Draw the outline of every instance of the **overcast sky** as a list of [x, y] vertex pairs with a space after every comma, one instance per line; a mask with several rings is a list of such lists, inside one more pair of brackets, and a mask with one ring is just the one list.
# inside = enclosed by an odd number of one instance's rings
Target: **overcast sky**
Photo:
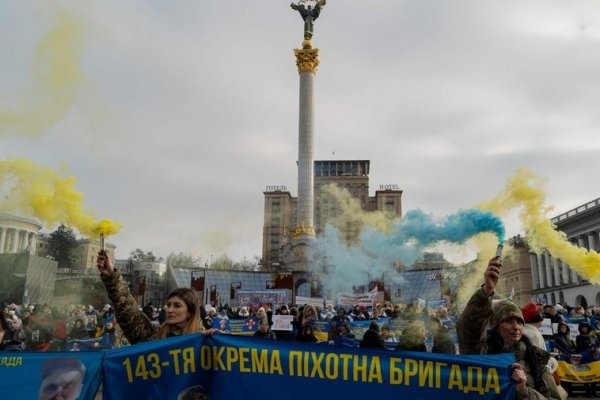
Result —
[[[23, 158], [58, 170], [67, 166], [93, 215], [121, 222], [123, 230], [108, 241], [117, 245], [117, 258], [125, 258], [137, 247], [161, 256], [180, 251], [207, 259], [226, 254], [237, 260], [261, 255], [264, 189], [268, 185], [284, 185], [297, 196], [298, 77], [293, 50], [302, 44], [303, 20], [284, 0], [173, 1], [149, 0], [26, 1], [4, 0], [0, 2], [0, 109], [26, 116], [31, 112], [46, 115], [40, 107], [54, 108], [35, 135], [6, 120], [0, 125], [0, 159]], [[600, 4], [596, 1], [514, 1], [330, 0], [315, 24], [314, 44], [320, 49], [320, 63], [315, 82], [315, 159], [371, 159], [370, 195], [382, 184], [397, 184], [403, 191], [403, 210], [418, 208], [439, 218], [494, 196], [518, 167], [524, 166], [546, 180], [547, 204], [555, 207], [551, 217], [600, 197], [600, 77]], [[75, 58], [81, 78], [71, 82], [74, 90], [46, 104], [39, 98], [40, 89], [34, 70], [46, 67], [34, 56], [36, 47], [64, 18], [76, 24]], [[519, 226], [507, 221], [509, 235], [520, 233]]]

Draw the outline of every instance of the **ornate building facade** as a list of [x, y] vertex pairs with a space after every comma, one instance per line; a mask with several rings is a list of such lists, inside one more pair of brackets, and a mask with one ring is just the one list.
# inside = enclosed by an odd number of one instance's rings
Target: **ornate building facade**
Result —
[[18, 253], [27, 252], [31, 254], [35, 254], [38, 233], [42, 227], [40, 223], [32, 219], [6, 213], [0, 213], [0, 254], [13, 253]]
[[[530, 254], [533, 288], [532, 293], [534, 297], [547, 304], [566, 303], [572, 306], [600, 306], [600, 285], [593, 285], [583, 276], [574, 271], [570, 266], [558, 259], [554, 258], [545, 251], [542, 255]], [[600, 199], [596, 199], [551, 219], [557, 229], [565, 233], [569, 241], [574, 245], [592, 251], [599, 252], [600, 212]], [[600, 270], [600, 265], [596, 266]]]

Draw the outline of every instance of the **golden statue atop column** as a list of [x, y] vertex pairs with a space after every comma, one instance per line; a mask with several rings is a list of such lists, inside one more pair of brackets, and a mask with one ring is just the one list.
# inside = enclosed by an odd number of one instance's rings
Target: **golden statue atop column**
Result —
[[297, 10], [304, 22], [304, 39], [302, 43], [302, 49], [294, 49], [297, 61], [298, 72], [312, 72], [314, 75], [319, 64], [318, 53], [318, 49], [313, 49], [312, 44], [312, 40], [314, 29], [314, 22], [319, 16], [326, 3], [327, 0], [311, 1], [312, 4], [305, 5], [302, 3], [308, 3], [308, 0], [300, 0], [298, 4], [292, 3], [290, 5], [292, 9]]

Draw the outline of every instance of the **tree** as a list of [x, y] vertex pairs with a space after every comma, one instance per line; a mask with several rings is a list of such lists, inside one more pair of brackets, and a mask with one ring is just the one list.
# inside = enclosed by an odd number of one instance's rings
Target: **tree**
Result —
[[189, 254], [185, 254], [181, 252], [178, 254], [172, 253], [167, 256], [166, 261], [167, 266], [172, 267], [195, 267], [200, 266], [201, 261], [199, 257], [195, 257]]
[[136, 249], [136, 250], [130, 253], [130, 255], [129, 259], [135, 262], [139, 261], [142, 262], [150, 262], [161, 261], [162, 259], [163, 258], [157, 259], [157, 257], [151, 252], [147, 252], [147, 253], [140, 249]]
[[233, 269], [237, 270], [246, 271], [253, 271], [255, 272], [260, 271], [260, 259], [258, 256], [254, 256], [253, 260], [247, 260], [246, 257], [241, 261], [234, 263], [233, 268]]
[[251, 271], [259, 271], [260, 269], [258, 262], [259, 259], [256, 255], [253, 260], [248, 260], [244, 257], [243, 261], [235, 262], [227, 255], [222, 255], [217, 258], [209, 267], [210, 269], [221, 270], [228, 270]]
[[58, 268], [64, 268], [73, 269], [75, 265], [74, 251], [77, 246], [77, 240], [73, 230], [62, 224], [53, 232], [50, 233], [49, 248], [49, 254], [54, 260], [58, 262]]
[[226, 255], [221, 255], [212, 262], [209, 266], [210, 269], [221, 270], [230, 270], [234, 269], [233, 267], [234, 263], [232, 259], [228, 256]]

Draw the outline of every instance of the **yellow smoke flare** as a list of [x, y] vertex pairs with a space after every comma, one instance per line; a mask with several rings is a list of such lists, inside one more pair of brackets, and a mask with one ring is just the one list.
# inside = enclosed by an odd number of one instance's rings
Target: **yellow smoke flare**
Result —
[[398, 220], [390, 214], [379, 211], [372, 212], [368, 212], [363, 209], [359, 201], [355, 198], [346, 190], [332, 183], [328, 185], [323, 186], [318, 194], [317, 201], [321, 203], [321, 209], [326, 210], [326, 204], [331, 203], [337, 203], [337, 215], [331, 215], [327, 214], [327, 223], [332, 225], [341, 231], [345, 231], [347, 226], [352, 226], [357, 232], [361, 231], [364, 225], [368, 225], [377, 230], [384, 233], [389, 233], [391, 225]]
[[571, 268], [594, 284], [600, 284], [600, 254], [574, 245], [568, 241], [564, 233], [556, 230], [548, 214], [553, 208], [545, 205], [546, 195], [543, 189], [544, 183], [542, 179], [525, 168], [516, 170], [516, 174], [508, 179], [505, 188], [492, 199], [477, 206], [479, 209], [491, 211], [498, 215], [502, 215], [511, 209], [521, 207], [519, 218], [525, 229], [528, 243], [532, 251], [539, 253], [547, 250], [553, 258], [559, 259], [568, 264]]
[[[83, 46], [84, 31], [83, 26], [75, 17], [63, 10], [55, 9], [56, 19], [56, 25], [54, 29], [45, 34], [35, 49], [32, 81], [33, 85], [31, 94], [22, 95], [25, 99], [17, 103], [12, 110], [0, 110], [0, 135], [10, 133], [27, 134], [35, 137], [49, 128], [65, 116], [71, 107], [77, 95], [80, 84], [83, 80], [83, 74], [80, 62], [80, 56]], [[15, 104], [14, 94], [10, 104]]]
[[106, 236], [116, 234], [122, 226], [108, 219], [97, 221], [91, 212], [84, 210], [83, 203], [83, 194], [75, 189], [76, 178], [72, 176], [68, 177], [62, 177], [49, 168], [39, 166], [29, 160], [6, 160], [0, 162], [0, 192], [2, 196], [0, 203], [0, 211], [17, 212], [32, 215], [49, 225], [60, 223], [77, 228], [81, 234], [95, 238], [102, 234]]

